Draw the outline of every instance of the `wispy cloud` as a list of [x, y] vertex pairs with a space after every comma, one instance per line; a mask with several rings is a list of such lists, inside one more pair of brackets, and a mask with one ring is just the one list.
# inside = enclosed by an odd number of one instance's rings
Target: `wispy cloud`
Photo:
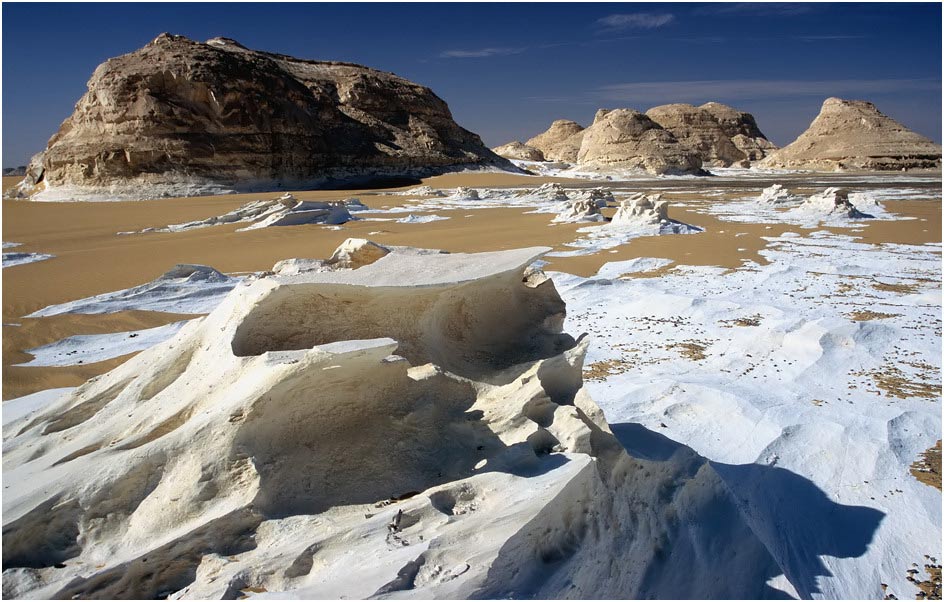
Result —
[[447, 50], [440, 53], [439, 58], [484, 58], [496, 56], [503, 56], [519, 54], [529, 49], [526, 47], [488, 47], [484, 48], [471, 50]]
[[914, 91], [932, 91], [941, 89], [941, 79], [920, 79], [829, 80], [713, 80], [658, 82], [643, 82], [625, 83], [603, 86], [592, 91], [591, 95], [598, 100], [624, 102], [637, 105], [667, 102], [690, 102], [697, 103], [715, 100], [735, 100], [804, 97], [853, 96]]
[[744, 2], [742, 3], [722, 3], [699, 7], [691, 13], [695, 15], [766, 16], [795, 16], [808, 14], [818, 9], [813, 3], [789, 3], [767, 2]]
[[601, 33], [606, 33], [626, 30], [631, 29], [652, 29], [661, 27], [671, 23], [675, 20], [675, 15], [668, 13], [654, 13], [643, 12], [639, 13], [628, 13], [612, 14], [597, 20], [595, 24]]

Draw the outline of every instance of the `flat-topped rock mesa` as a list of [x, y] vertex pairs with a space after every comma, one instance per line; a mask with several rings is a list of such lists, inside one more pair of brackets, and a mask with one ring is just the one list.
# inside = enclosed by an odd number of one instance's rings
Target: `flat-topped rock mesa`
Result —
[[495, 153], [500, 156], [509, 159], [528, 161], [544, 161], [545, 159], [543, 152], [536, 148], [525, 144], [517, 140], [491, 149]]
[[941, 169], [941, 146], [914, 132], [882, 113], [870, 102], [827, 98], [821, 110], [808, 129], [792, 143], [767, 157], [760, 164], [765, 167], [820, 170], [855, 169], [876, 170]]
[[702, 160], [698, 153], [679, 142], [676, 137], [645, 114], [631, 109], [619, 109], [613, 110], [599, 109], [592, 125], [583, 132], [583, 138], [576, 162], [583, 166], [643, 169], [654, 174], [672, 174], [701, 173]]
[[705, 165], [724, 167], [735, 165], [748, 167], [750, 162], [762, 159], [778, 148], [762, 134], [752, 115], [719, 103], [709, 102], [697, 107], [689, 104], [670, 104], [654, 107], [645, 112], [648, 117], [670, 132], [685, 146], [698, 153]]
[[560, 161], [575, 163], [582, 143], [584, 128], [576, 122], [568, 120], [555, 120], [546, 131], [528, 140], [525, 144], [531, 147], [539, 149], [547, 161]]
[[446, 103], [428, 88], [391, 74], [355, 64], [309, 60], [251, 50], [228, 38], [214, 38], [202, 44], [182, 36], [163, 34], [139, 50], [108, 60], [97, 68], [88, 83], [88, 90], [42, 152], [31, 160], [20, 195], [59, 188], [133, 198], [157, 193], [206, 192], [318, 185], [327, 179], [363, 176], [441, 173], [460, 166], [492, 166], [516, 170], [508, 161], [492, 153], [475, 134], [456, 124]]

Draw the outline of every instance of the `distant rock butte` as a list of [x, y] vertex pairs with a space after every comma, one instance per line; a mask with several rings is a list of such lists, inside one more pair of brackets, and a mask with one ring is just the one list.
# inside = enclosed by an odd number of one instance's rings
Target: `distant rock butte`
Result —
[[748, 166], [750, 161], [760, 160], [777, 148], [769, 141], [759, 129], [752, 115], [719, 103], [709, 102], [698, 107], [688, 104], [671, 104], [654, 107], [646, 112], [647, 116], [674, 135], [683, 145], [699, 154], [705, 165], [723, 167], [735, 165]]
[[524, 144], [516, 140], [498, 147], [493, 148], [492, 151], [502, 157], [509, 159], [529, 161], [544, 161], [545, 159], [543, 152], [537, 148]]
[[548, 161], [561, 161], [575, 163], [581, 146], [584, 128], [575, 122], [567, 120], [556, 120], [551, 125], [548, 130], [528, 140], [525, 144], [540, 150]]
[[828, 98], [809, 128], [792, 143], [767, 157], [760, 164], [765, 167], [819, 170], [854, 169], [876, 170], [941, 169], [941, 146], [914, 132], [882, 113], [870, 102]]
[[585, 129], [574, 121], [555, 120], [548, 130], [527, 141], [526, 145], [541, 150], [548, 161], [561, 161], [594, 167], [602, 165], [644, 169], [653, 173], [700, 173], [702, 165], [716, 167], [745, 166], [764, 157], [777, 149], [759, 129], [752, 115], [719, 103], [710, 102], [697, 107], [687, 104], [671, 104], [654, 107], [644, 114], [631, 109], [599, 110], [592, 126]]
[[333, 178], [346, 179], [365, 176], [439, 173], [462, 166], [492, 166], [515, 169], [508, 161], [489, 151], [477, 135], [456, 125], [446, 103], [427, 88], [389, 73], [350, 63], [307, 60], [248, 49], [233, 40], [218, 37], [201, 44], [181, 36], [163, 34], [139, 50], [106, 61], [96, 69], [74, 111], [48, 143], [47, 149], [32, 159], [19, 195], [46, 194], [57, 188], [66, 193], [103, 193], [118, 197], [143, 197], [221, 191], [317, 185]]
[[593, 167], [603, 166], [644, 169], [653, 174], [701, 173], [702, 158], [697, 153], [684, 145], [671, 133], [643, 113], [630, 109], [600, 110], [597, 114], [592, 125], [583, 132], [583, 138], [577, 158], [577, 164]]

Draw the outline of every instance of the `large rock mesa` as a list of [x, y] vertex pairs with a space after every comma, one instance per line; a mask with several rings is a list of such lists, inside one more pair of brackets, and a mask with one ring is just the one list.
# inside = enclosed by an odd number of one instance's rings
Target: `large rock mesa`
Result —
[[463, 166], [491, 166], [515, 170], [509, 162], [488, 150], [478, 136], [456, 125], [446, 103], [427, 88], [392, 74], [349, 63], [300, 59], [278, 54], [251, 50], [230, 39], [216, 38], [203, 43], [164, 33], [139, 50], [108, 60], [97, 68], [88, 83], [88, 90], [42, 152], [32, 159], [18, 194], [49, 199], [114, 198], [147, 198], [245, 190], [312, 187], [333, 181], [372, 176], [439, 173]]

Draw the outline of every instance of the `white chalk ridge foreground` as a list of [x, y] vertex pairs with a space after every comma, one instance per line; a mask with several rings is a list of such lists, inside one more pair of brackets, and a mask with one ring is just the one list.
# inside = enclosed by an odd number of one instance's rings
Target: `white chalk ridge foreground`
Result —
[[243, 279], [226, 275], [208, 266], [185, 264], [179, 264], [153, 281], [127, 289], [45, 307], [27, 316], [33, 318], [71, 313], [84, 314], [100, 314], [136, 310], [189, 314], [207, 313], [219, 304], [220, 300]]
[[46, 345], [25, 350], [35, 358], [19, 366], [68, 366], [93, 363], [107, 360], [143, 350], [174, 336], [186, 325], [187, 321], [181, 321], [162, 326], [134, 331], [88, 335], [74, 335]]
[[[190, 322], [180, 333], [35, 413], [3, 426], [3, 594], [8, 597], [231, 598], [252, 593], [276, 597], [323, 598], [409, 597], [438, 598], [570, 597], [751, 598], [797, 595], [783, 573], [792, 548], [772, 546], [767, 526], [744, 514], [713, 466], [687, 449], [626, 452], [583, 387], [582, 370], [587, 343], [562, 333], [565, 307], [551, 280], [528, 268], [547, 248], [471, 255], [388, 252], [364, 267], [260, 278], [235, 290], [207, 317]], [[874, 527], [881, 512], [835, 505], [819, 492], [818, 503], [841, 517], [850, 511], [862, 528]], [[812, 494], [818, 489], [795, 474], [793, 484]]]

